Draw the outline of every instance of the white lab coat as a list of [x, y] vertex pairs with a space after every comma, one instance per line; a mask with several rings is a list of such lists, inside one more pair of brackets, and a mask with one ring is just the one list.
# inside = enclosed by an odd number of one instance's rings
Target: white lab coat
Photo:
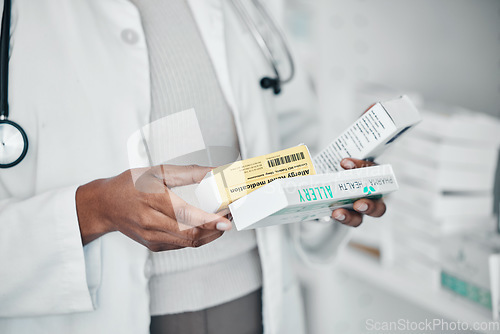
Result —
[[[13, 168], [0, 171], [0, 333], [147, 333], [149, 329], [149, 306], [148, 283], [150, 263], [147, 249], [119, 233], [110, 233], [82, 248], [75, 205], [75, 192], [77, 187], [94, 179], [113, 176], [129, 168], [127, 157], [127, 140], [130, 135], [149, 121], [150, 87], [148, 56], [139, 13], [128, 0], [14, 0], [12, 12], [9, 100], [12, 120], [22, 125], [28, 134], [30, 145], [28, 154], [21, 164]], [[273, 112], [280, 101], [258, 88], [258, 78], [269, 71], [258, 50], [221, 0], [188, 0], [215, 68], [223, 92], [234, 113], [243, 158], [269, 152], [279, 147], [276, 131], [281, 130], [280, 115]], [[257, 230], [257, 238], [263, 273], [263, 320], [266, 333], [303, 333], [302, 313], [298, 285], [289, 264], [289, 239], [284, 238], [286, 228], [281, 226]], [[330, 241], [308, 253], [296, 238], [301, 254], [320, 257], [335, 251], [338, 242]], [[328, 229], [339, 242], [346, 233], [343, 229], [337, 227]]]

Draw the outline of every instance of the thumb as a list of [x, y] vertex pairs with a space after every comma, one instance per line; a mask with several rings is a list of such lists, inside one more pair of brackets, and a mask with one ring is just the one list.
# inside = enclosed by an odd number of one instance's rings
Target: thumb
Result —
[[341, 166], [345, 169], [351, 169], [367, 167], [373, 166], [377, 165], [377, 164], [371, 161], [351, 158], [345, 158], [340, 162]]
[[188, 185], [198, 183], [204, 178], [206, 174], [213, 169], [210, 167], [204, 167], [196, 165], [179, 166], [173, 165], [161, 165], [153, 167], [153, 172], [156, 177], [162, 179], [164, 184], [169, 187], [175, 187]]
[[215, 215], [219, 216], [215, 222], [209, 222], [199, 226], [200, 228], [205, 229], [214, 229], [214, 228], [220, 231], [227, 231], [232, 229], [232, 224], [230, 220], [227, 217], [229, 213], [229, 209], [226, 209], [217, 213], [213, 215]]
[[194, 206], [187, 203], [181, 198], [171, 191], [169, 191], [170, 199], [176, 221], [181, 224], [179, 229], [185, 229], [193, 227], [197, 227], [203, 229], [210, 230], [229, 231], [232, 227], [231, 223], [224, 215], [228, 213], [223, 211], [217, 213], [208, 213]]

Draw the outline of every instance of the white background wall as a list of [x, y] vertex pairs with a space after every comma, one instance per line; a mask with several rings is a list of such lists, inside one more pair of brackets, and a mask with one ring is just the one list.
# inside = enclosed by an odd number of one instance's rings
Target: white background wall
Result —
[[427, 99], [458, 105], [500, 116], [500, 1], [495, 0], [311, 0], [287, 0], [298, 8], [295, 16], [289, 15], [288, 25], [297, 39], [308, 43], [309, 58], [315, 65], [313, 69], [320, 93], [327, 93], [333, 101], [337, 96], [331, 89], [339, 83], [354, 84], [364, 81], [376, 82], [402, 90], [418, 91]]

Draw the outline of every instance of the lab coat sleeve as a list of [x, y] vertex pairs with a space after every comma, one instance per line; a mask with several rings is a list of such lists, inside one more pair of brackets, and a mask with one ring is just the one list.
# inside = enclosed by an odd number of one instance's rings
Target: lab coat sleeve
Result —
[[95, 296], [100, 277], [100, 241], [93, 242], [82, 248], [82, 244], [76, 210], [75, 195], [77, 186], [43, 193], [24, 200], [8, 199], [0, 200], [0, 317], [17, 317], [60, 314], [94, 310]]

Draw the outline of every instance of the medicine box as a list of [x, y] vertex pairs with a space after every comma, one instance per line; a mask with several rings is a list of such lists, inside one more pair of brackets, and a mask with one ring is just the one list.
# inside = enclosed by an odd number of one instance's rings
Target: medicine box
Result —
[[226, 208], [230, 203], [275, 180], [300, 176], [315, 175], [315, 170], [307, 146], [303, 145], [299, 145], [291, 148], [269, 154], [235, 162], [227, 165], [221, 166], [208, 173], [198, 186], [195, 192], [199, 202], [199, 207], [206, 212], [217, 212]]
[[421, 121], [421, 118], [416, 108], [407, 96], [403, 96], [398, 99], [377, 103], [364, 113], [359, 119], [313, 159], [314, 165], [318, 174], [339, 171], [341, 170], [340, 161], [344, 158], [353, 158], [365, 160], [373, 159], [381, 154], [384, 150], [404, 133]]
[[381, 165], [326, 174], [314, 175], [288, 179], [280, 179], [266, 185], [229, 205], [230, 210], [237, 230], [243, 230], [322, 218], [330, 215], [333, 210], [340, 207], [348, 207], [359, 198], [377, 198], [399, 189], [391, 165]]

